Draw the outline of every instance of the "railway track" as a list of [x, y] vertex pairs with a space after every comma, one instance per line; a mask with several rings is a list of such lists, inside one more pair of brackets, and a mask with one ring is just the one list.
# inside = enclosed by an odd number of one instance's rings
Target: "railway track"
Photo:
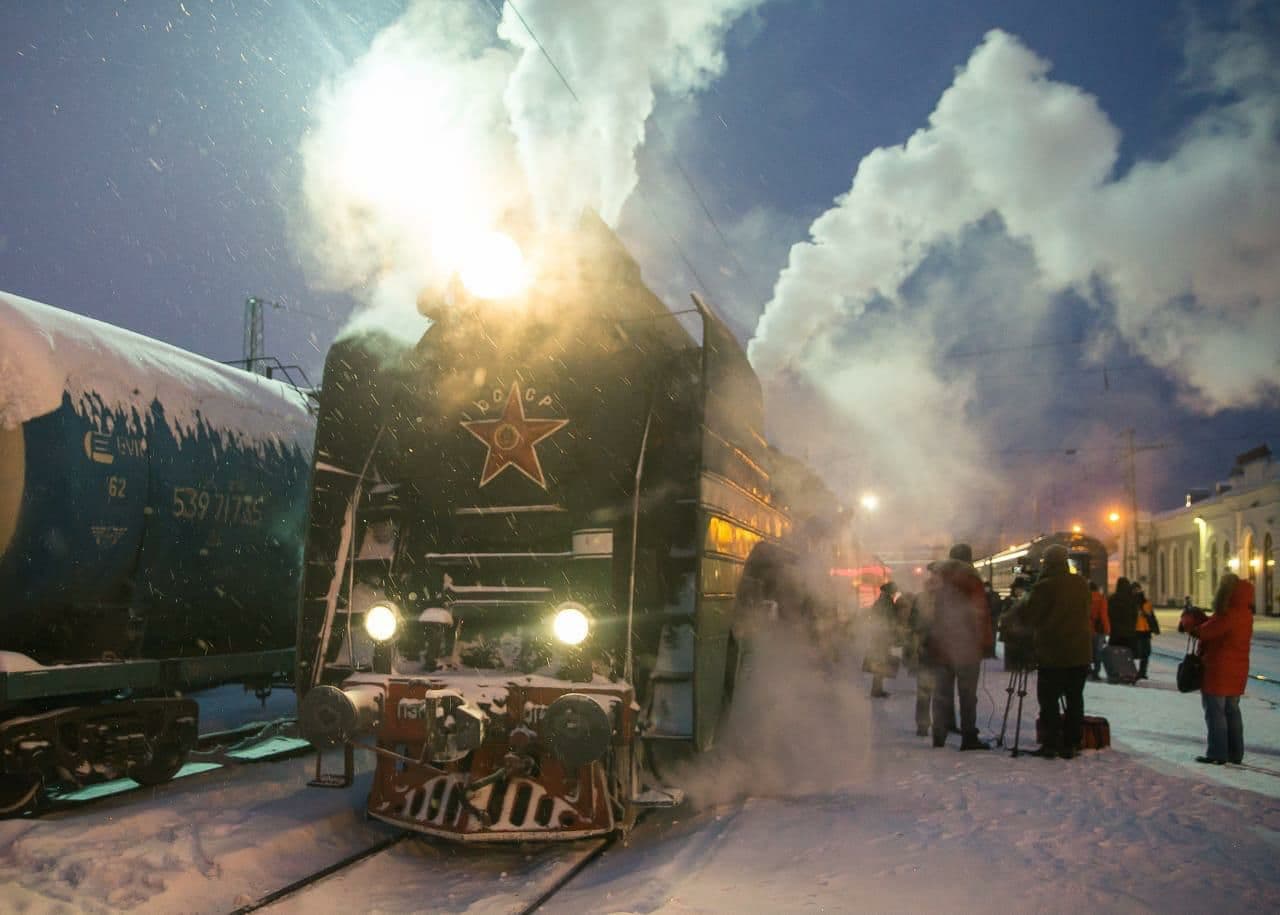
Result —
[[[401, 830], [366, 848], [233, 910], [233, 915], [264, 911], [281, 915], [338, 907], [363, 899], [376, 908], [413, 908], [422, 906], [426, 880], [436, 899], [452, 902], [458, 911], [479, 911], [516, 915], [528, 915], [539, 910], [618, 842], [617, 835], [564, 843], [548, 843], [528, 852], [529, 846], [456, 846]], [[401, 895], [373, 900], [369, 893], [390, 887]], [[451, 880], [462, 880], [464, 893], [447, 893]], [[487, 879], [487, 888], [475, 896], [477, 881]]]

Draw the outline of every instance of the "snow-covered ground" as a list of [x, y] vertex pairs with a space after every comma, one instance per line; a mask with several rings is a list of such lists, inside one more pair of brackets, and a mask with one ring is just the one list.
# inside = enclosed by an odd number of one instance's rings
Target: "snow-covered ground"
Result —
[[[1111, 721], [1113, 748], [1066, 761], [956, 751], [913, 736], [913, 681], [903, 676], [889, 682], [890, 698], [870, 704], [856, 655], [833, 671], [786, 661], [780, 676], [767, 658], [756, 663], [759, 676], [739, 694], [754, 716], [739, 715], [720, 749], [684, 776], [696, 805], [647, 817], [625, 846], [615, 846], [544, 907], [547, 912], [578, 913], [1005, 911], [1243, 912], [1280, 910], [1280, 686], [1253, 682], [1243, 703], [1248, 763], [1271, 771], [1196, 765], [1204, 730], [1198, 696], [1178, 694], [1171, 684], [1182, 642], [1176, 634], [1160, 636], [1151, 680], [1135, 687], [1090, 683], [1086, 693], [1087, 708]], [[206, 775], [42, 820], [0, 823], [0, 910], [20, 912], [225, 912], [394, 834], [362, 816], [367, 773], [348, 791], [309, 789], [310, 760], [292, 760]], [[556, 848], [461, 849], [415, 838], [269, 908], [281, 912], [513, 911], [529, 901], [530, 887], [554, 874], [564, 854]], [[979, 691], [979, 719], [988, 734], [999, 729], [1006, 677], [993, 661]], [[1254, 646], [1254, 671], [1280, 680], [1280, 643], [1262, 637]], [[1034, 696], [1024, 710], [1023, 736], [1034, 734]]]

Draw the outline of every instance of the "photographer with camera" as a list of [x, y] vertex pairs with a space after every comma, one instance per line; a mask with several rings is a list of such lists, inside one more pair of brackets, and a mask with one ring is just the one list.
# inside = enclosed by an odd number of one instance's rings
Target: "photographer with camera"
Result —
[[[1093, 634], [1090, 619], [1090, 591], [1086, 580], [1069, 569], [1067, 548], [1055, 544], [1045, 552], [1040, 576], [1023, 607], [1015, 611], [1034, 633], [1035, 658], [1039, 666], [1036, 691], [1043, 731], [1042, 746], [1032, 754], [1051, 759], [1057, 757], [1068, 759], [1074, 757], [1081, 740], [1084, 714], [1083, 692], [1092, 657]], [[1065, 721], [1058, 704], [1065, 699]]]

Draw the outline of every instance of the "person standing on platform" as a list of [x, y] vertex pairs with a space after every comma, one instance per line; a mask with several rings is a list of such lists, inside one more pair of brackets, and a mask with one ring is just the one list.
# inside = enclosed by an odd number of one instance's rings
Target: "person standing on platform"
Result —
[[1207, 748], [1205, 754], [1196, 758], [1196, 762], [1208, 764], [1241, 763], [1244, 755], [1243, 729], [1239, 700], [1246, 687], [1253, 627], [1254, 588], [1252, 583], [1228, 572], [1223, 578], [1214, 600], [1214, 614], [1207, 618], [1193, 610], [1184, 611], [1180, 628], [1200, 639], [1200, 652], [1204, 662], [1204, 673], [1201, 691], [1207, 730]]
[[[932, 624], [936, 593], [939, 586], [936, 562], [930, 562], [927, 568], [928, 576], [921, 591], [912, 598], [907, 619], [907, 632], [904, 642], [904, 659], [916, 676], [916, 692], [915, 713], [916, 735], [920, 737], [930, 736], [932, 731], [931, 718], [934, 687], [934, 672], [927, 654], [927, 643]], [[944, 734], [953, 727], [953, 721], [942, 722]]]
[[1088, 679], [1096, 681], [1100, 680], [1100, 671], [1102, 651], [1111, 630], [1108, 612], [1108, 605], [1107, 598], [1103, 595], [1096, 582], [1090, 581], [1089, 586], [1091, 594], [1090, 617], [1093, 636], [1092, 643], [1092, 668]]
[[1108, 613], [1110, 624], [1109, 645], [1127, 648], [1131, 653], [1135, 653], [1135, 644], [1137, 609], [1135, 605], [1130, 581], [1124, 577], [1120, 577], [1117, 582], [1115, 591], [1108, 600]]
[[868, 620], [869, 626], [867, 650], [863, 665], [864, 671], [872, 673], [872, 680], [869, 694], [871, 698], [886, 698], [889, 694], [883, 687], [884, 678], [892, 666], [891, 649], [898, 628], [895, 602], [896, 586], [891, 580], [881, 585], [879, 595], [870, 609]]
[[[1032, 754], [1044, 757], [1069, 759], [1075, 756], [1081, 741], [1084, 711], [1083, 691], [1093, 653], [1093, 635], [1090, 620], [1090, 588], [1083, 577], [1070, 571], [1067, 548], [1056, 544], [1047, 549], [1044, 555], [1041, 575], [1033, 587], [1022, 612], [1033, 633], [1038, 668], [1036, 689], [1043, 732], [1042, 746]], [[1065, 719], [1060, 712], [1060, 703], [1065, 703]]]
[[979, 739], [976, 722], [977, 690], [982, 660], [994, 643], [985, 590], [972, 564], [972, 548], [966, 543], [957, 543], [950, 551], [949, 558], [937, 566], [938, 586], [935, 594], [933, 618], [928, 640], [928, 656], [934, 672], [934, 690], [932, 702], [932, 738], [934, 747], [942, 747], [946, 741], [948, 721], [953, 720], [957, 691], [960, 705], [961, 750], [988, 750], [991, 745]]
[[1135, 644], [1135, 657], [1138, 661], [1138, 679], [1148, 679], [1148, 664], [1151, 653], [1152, 636], [1160, 634], [1159, 622], [1152, 605], [1141, 588], [1136, 588], [1133, 597], [1136, 608], [1134, 646]]

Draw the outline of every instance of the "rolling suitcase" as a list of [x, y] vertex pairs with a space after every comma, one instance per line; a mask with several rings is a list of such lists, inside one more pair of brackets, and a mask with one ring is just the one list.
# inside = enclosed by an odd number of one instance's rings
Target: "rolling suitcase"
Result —
[[1131, 650], [1123, 646], [1108, 645], [1102, 650], [1102, 661], [1106, 674], [1109, 683], [1116, 683], [1135, 684], [1138, 678], [1137, 668], [1135, 664]]

